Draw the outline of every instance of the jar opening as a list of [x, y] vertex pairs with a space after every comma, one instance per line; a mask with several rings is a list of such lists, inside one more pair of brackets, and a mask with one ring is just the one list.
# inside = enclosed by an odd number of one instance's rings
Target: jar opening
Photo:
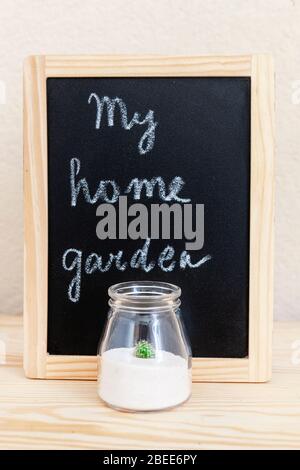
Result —
[[117, 303], [123, 307], [145, 309], [151, 309], [155, 307], [160, 307], [167, 305], [173, 304], [178, 307], [180, 304], [179, 298], [181, 294], [181, 290], [178, 286], [168, 283], [157, 281], [130, 281], [128, 282], [120, 283], [112, 286], [108, 289], [108, 293], [111, 299], [109, 303], [111, 306]]

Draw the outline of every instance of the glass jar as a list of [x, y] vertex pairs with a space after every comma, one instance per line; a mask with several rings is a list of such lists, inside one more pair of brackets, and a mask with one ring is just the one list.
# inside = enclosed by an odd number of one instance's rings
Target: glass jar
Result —
[[126, 411], [149, 411], [170, 408], [185, 402], [191, 394], [191, 350], [179, 311], [181, 290], [177, 286], [162, 282], [144, 281], [140, 282], [124, 282], [110, 287], [108, 291], [110, 297], [109, 304], [110, 308], [106, 325], [98, 350], [98, 392], [101, 399], [109, 406]]

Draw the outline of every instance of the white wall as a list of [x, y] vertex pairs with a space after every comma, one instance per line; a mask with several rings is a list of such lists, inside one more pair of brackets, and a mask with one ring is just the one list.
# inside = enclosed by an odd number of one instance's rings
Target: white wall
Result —
[[[271, 52], [275, 55], [277, 74], [277, 154], [276, 199], [276, 225], [275, 314], [278, 319], [300, 319], [300, 255], [300, 104], [292, 103], [293, 85], [300, 89], [300, 0], [105, 0], [0, 0], [0, 121], [0, 180], [1, 184], [0, 211], [0, 312], [18, 313], [22, 310], [22, 91], [22, 62], [25, 55], [54, 53], [65, 54], [103, 54], [126, 53], [193, 54]], [[6, 89], [6, 104], [1, 89], [4, 82]], [[297, 102], [297, 92], [293, 99]]]

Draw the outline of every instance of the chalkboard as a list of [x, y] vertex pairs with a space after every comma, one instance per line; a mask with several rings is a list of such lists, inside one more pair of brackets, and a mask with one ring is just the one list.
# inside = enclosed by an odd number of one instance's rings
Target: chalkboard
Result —
[[[251, 81], [251, 77], [147, 77], [57, 78], [47, 78], [48, 192], [48, 325], [47, 352], [52, 355], [95, 355], [100, 333], [106, 320], [108, 296], [106, 291], [110, 285], [129, 280], [156, 280], [174, 283], [182, 288], [182, 314], [191, 340], [194, 357], [215, 358], [243, 358], [248, 356], [249, 330], [249, 270]], [[95, 230], [101, 218], [96, 214], [97, 207], [103, 203], [113, 204], [118, 221], [121, 210], [119, 206], [120, 196], [127, 196], [128, 209], [134, 203], [144, 204], [151, 215], [151, 204], [178, 204], [182, 209], [188, 203], [194, 212], [196, 205], [203, 208], [204, 238], [197, 249], [187, 250], [188, 238], [174, 239], [174, 219], [171, 218], [170, 239], [137, 239], [121, 238], [100, 240]], [[147, 261], [141, 262], [136, 251], [142, 249]], [[100, 259], [100, 269], [94, 268]], [[197, 222], [193, 211], [193, 225]]]
[[273, 288], [274, 188], [274, 69], [272, 57], [265, 54], [251, 54], [244, 56], [177, 57], [166, 56], [30, 56], [24, 60], [24, 367], [26, 377], [60, 379], [96, 379], [101, 362], [96, 355], [97, 344], [108, 312], [108, 286], [119, 282], [139, 280], [166, 281], [182, 287], [182, 314], [193, 345], [192, 376], [194, 381], [223, 382], [264, 382], [271, 378]]

